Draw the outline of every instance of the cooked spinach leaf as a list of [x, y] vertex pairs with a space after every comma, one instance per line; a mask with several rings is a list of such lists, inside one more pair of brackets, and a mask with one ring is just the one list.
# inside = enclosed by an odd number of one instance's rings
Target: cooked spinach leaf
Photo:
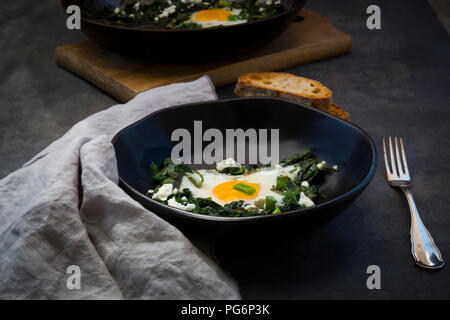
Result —
[[264, 210], [269, 213], [274, 211], [275, 210], [276, 200], [274, 197], [270, 196], [266, 196], [265, 205]]
[[305, 152], [298, 153], [287, 157], [281, 161], [280, 160], [280, 165], [284, 166], [294, 165], [292, 164], [298, 163], [303, 160], [307, 158], [310, 153], [310, 151], [308, 150], [303, 151]]
[[313, 159], [307, 159], [302, 161], [297, 164], [298, 170], [297, 174], [294, 178], [294, 182], [300, 185], [302, 181], [308, 180], [308, 177], [314, 177], [315, 173], [313, 176], [312, 174], [313, 172], [308, 173], [312, 166], [315, 166], [317, 169], [316, 163], [317, 165], [317, 160]]
[[242, 167], [229, 167], [225, 168], [219, 172], [232, 175], [240, 175], [245, 173], [246, 172], [246, 168], [244, 166]]
[[284, 191], [287, 184], [290, 180], [289, 177], [285, 176], [278, 176], [276, 181], [276, 185], [271, 189], [274, 191]]

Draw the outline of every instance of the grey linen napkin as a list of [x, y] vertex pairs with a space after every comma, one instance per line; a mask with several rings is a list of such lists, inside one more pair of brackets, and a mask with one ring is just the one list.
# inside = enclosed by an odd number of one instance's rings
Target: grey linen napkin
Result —
[[91, 116], [75, 125], [62, 137], [50, 145], [17, 171], [0, 180], [0, 299], [239, 299], [240, 295], [236, 283], [176, 229], [132, 199], [118, 187], [117, 165], [111, 139], [120, 129], [161, 108], [179, 104], [217, 99], [214, 88], [209, 78], [205, 76], [193, 82], [173, 84], [143, 92], [126, 104], [117, 105]]

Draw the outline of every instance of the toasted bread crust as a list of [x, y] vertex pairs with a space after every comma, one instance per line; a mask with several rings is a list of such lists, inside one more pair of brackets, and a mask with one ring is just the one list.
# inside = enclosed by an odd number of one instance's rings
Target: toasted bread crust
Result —
[[349, 120], [350, 117], [348, 112], [341, 108], [341, 107], [334, 103], [332, 103], [332, 104], [329, 111], [327, 112], [341, 119], [345, 120]]
[[326, 111], [329, 111], [331, 104], [332, 92], [318, 81], [281, 72], [264, 72], [262, 73], [251, 73], [240, 76], [235, 87], [235, 93], [239, 96], [243, 97], [256, 96], [269, 96], [283, 98], [291, 100]]

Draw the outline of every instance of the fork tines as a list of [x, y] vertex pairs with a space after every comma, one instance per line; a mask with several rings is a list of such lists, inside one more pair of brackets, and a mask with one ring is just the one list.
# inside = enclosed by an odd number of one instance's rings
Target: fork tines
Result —
[[400, 149], [397, 137], [394, 138], [395, 146], [395, 153], [394, 155], [392, 139], [393, 138], [389, 137], [389, 142], [390, 158], [391, 160], [389, 165], [387, 157], [386, 147], [386, 143], [383, 137], [383, 147], [385, 164], [388, 180], [400, 180], [409, 181], [410, 177], [405, 154], [403, 142], [402, 138], [399, 139], [400, 143]]

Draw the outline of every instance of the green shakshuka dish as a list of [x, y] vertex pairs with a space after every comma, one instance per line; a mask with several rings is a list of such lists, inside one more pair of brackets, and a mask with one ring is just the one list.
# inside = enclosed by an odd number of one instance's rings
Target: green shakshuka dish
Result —
[[227, 26], [249, 22], [273, 16], [283, 12], [283, 8], [281, 4], [280, 0], [156, 0], [151, 3], [130, 2], [122, 8], [105, 7], [103, 10], [90, 10], [86, 13], [88, 17], [105, 20], [110, 24], [127, 25], [147, 24], [158, 27], [170, 29], [180, 29], [207, 28], [219, 26]]
[[318, 177], [326, 173], [340, 170], [336, 165], [329, 167], [325, 161], [317, 161], [308, 151], [291, 155], [276, 165], [254, 166], [244, 166], [229, 158], [217, 163], [215, 170], [194, 170], [182, 162], [175, 163], [169, 158], [165, 160], [159, 165], [152, 163], [151, 167], [153, 178], [157, 184], [155, 188], [148, 191], [147, 195], [152, 199], [175, 208], [196, 213], [214, 216], [239, 217], [275, 214], [314, 206], [317, 197], [326, 197], [318, 191], [318, 186], [314, 184]]

